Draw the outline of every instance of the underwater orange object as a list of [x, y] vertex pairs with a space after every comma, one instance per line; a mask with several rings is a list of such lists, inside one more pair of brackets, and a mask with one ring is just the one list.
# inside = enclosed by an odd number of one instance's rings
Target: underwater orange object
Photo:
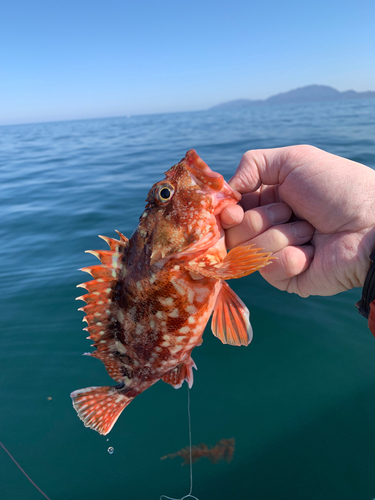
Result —
[[238, 247], [227, 253], [223, 229], [220, 224], [219, 215], [226, 205], [237, 203], [242, 196], [226, 183], [222, 175], [211, 170], [194, 150], [189, 150], [181, 161], [165, 173], [166, 178], [153, 186], [148, 194], [146, 207], [140, 218], [138, 227], [130, 239], [119, 233], [120, 240], [102, 237], [109, 245], [110, 251], [89, 251], [100, 259], [101, 264], [84, 268], [94, 279], [79, 286], [89, 291], [80, 298], [88, 304], [80, 309], [86, 313], [87, 330], [97, 350], [86, 354], [103, 361], [109, 375], [117, 382], [117, 386], [91, 387], [75, 391], [71, 394], [74, 407], [84, 424], [104, 435], [109, 433], [122, 411], [136, 396], [161, 379], [176, 388], [180, 388], [184, 380], [192, 387], [194, 362], [191, 357], [192, 349], [202, 343], [203, 331], [213, 311], [212, 332], [224, 343], [235, 345], [248, 345], [253, 337], [247, 307], [224, 280], [246, 276], [271, 262], [271, 254], [249, 246]]
[[182, 465], [186, 465], [190, 463], [190, 455], [191, 457], [191, 463], [195, 463], [202, 458], [208, 458], [212, 463], [216, 463], [221, 460], [229, 462], [233, 459], [233, 457], [235, 446], [235, 441], [234, 437], [229, 439], [222, 439], [216, 443], [213, 447], [209, 447], [204, 443], [197, 445], [191, 447], [187, 446], [180, 450], [174, 453], [168, 454], [162, 457], [161, 460], [172, 458], [181, 457], [183, 461]]

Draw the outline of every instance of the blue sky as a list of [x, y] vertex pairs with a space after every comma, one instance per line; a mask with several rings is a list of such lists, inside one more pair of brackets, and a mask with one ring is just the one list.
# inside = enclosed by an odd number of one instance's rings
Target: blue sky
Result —
[[340, 90], [375, 90], [375, 1], [350, 0], [335, 1], [271, 0], [244, 1], [166, 0], [153, 1], [133, 0], [0, 0], [0, 124], [7, 124], [205, 109], [220, 102], [241, 98], [262, 99], [279, 92], [314, 83], [330, 85]]

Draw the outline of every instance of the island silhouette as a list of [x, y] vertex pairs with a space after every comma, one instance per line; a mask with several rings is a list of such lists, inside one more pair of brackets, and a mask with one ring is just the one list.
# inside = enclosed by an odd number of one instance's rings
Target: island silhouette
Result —
[[294, 103], [315, 102], [348, 100], [355, 99], [364, 99], [375, 98], [375, 91], [358, 92], [353, 90], [349, 90], [341, 92], [332, 87], [324, 85], [309, 85], [274, 95], [264, 100], [241, 99], [229, 101], [214, 106], [209, 109], [226, 109], [241, 108], [251, 106], [260, 106], [273, 104]]

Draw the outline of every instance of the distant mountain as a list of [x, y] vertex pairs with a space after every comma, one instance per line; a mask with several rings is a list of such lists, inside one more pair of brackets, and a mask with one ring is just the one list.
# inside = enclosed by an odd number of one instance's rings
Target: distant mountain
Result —
[[362, 99], [375, 98], [375, 91], [359, 92], [352, 90], [341, 92], [329, 86], [321, 85], [311, 85], [299, 88], [284, 93], [280, 93], [263, 100], [255, 100], [243, 99], [226, 102], [212, 107], [211, 109], [229, 109], [272, 104], [291, 103], [316, 102], [331, 101], [357, 99]]
[[240, 100], [235, 100], [223, 103], [215, 106], [209, 109], [214, 109], [235, 108], [239, 108], [257, 105], [263, 105], [265, 101], [261, 100], [260, 100], [238, 99]]

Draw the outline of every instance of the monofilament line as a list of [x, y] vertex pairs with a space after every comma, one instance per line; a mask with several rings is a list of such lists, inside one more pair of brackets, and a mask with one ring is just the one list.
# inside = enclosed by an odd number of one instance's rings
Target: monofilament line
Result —
[[39, 488], [27, 474], [18, 463], [10, 453], [0, 441], [0, 445], [9, 456], [16, 465], [26, 477], [39, 492], [48, 500], [50, 500], [48, 496]]
[[183, 500], [189, 498], [191, 498], [195, 500], [198, 500], [198, 498], [192, 495], [193, 484], [192, 465], [192, 439], [191, 426], [190, 403], [190, 391], [189, 386], [187, 386], [188, 396], [188, 402], [187, 406], [188, 418], [189, 440], [189, 447], [190, 453], [189, 457], [190, 467], [190, 488], [189, 493], [180, 499], [177, 499], [163, 495], [159, 498], [161, 499], [164, 498], [168, 500]]

